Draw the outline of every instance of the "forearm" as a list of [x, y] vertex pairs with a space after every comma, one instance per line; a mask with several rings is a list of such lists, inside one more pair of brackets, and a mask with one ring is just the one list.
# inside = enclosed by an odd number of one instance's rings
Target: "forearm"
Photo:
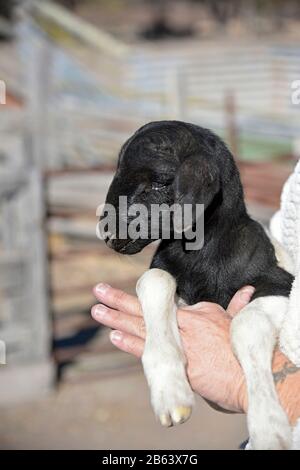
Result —
[[[294, 426], [300, 415], [300, 368], [298, 368], [293, 364], [277, 349], [274, 354], [273, 364], [272, 367], [274, 380], [279, 399], [288, 416], [290, 423]], [[245, 381], [244, 380], [241, 389], [242, 403], [242, 407], [245, 412], [247, 412], [248, 406], [246, 387]]]
[[294, 425], [300, 416], [300, 368], [298, 368], [287, 359], [280, 351], [276, 350], [273, 362], [273, 374], [276, 387], [280, 401], [287, 414], [292, 425]]

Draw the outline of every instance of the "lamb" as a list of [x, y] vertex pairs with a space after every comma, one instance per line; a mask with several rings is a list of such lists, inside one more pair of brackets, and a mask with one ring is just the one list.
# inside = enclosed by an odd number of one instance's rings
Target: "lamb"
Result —
[[[141, 304], [147, 331], [142, 363], [150, 389], [152, 406], [162, 425], [169, 426], [182, 423], [189, 418], [194, 403], [193, 394], [186, 375], [186, 362], [180, 339], [176, 317], [176, 298], [187, 304], [207, 301], [218, 303], [225, 308], [236, 291], [245, 285], [255, 286], [255, 292], [250, 303], [232, 320], [231, 331], [232, 347], [245, 373], [248, 395], [248, 427], [250, 436], [249, 449], [290, 449], [292, 444], [292, 433], [288, 419], [278, 400], [271, 369], [272, 356], [289, 304], [289, 296], [294, 279], [292, 274], [279, 265], [274, 248], [264, 229], [248, 215], [238, 170], [233, 157], [222, 140], [210, 131], [195, 125], [178, 121], [151, 122], [139, 129], [123, 146], [120, 152], [117, 170], [107, 195], [106, 204], [114, 207], [118, 215], [118, 224], [106, 231], [106, 244], [119, 253], [130, 254], [137, 253], [154, 240], [161, 240], [150, 267], [137, 282], [137, 294]], [[155, 236], [147, 229], [147, 236], [120, 236], [120, 225], [124, 224], [128, 227], [133, 220], [132, 211], [121, 209], [120, 197], [126, 197], [130, 208], [137, 205], [147, 209], [140, 214], [139, 225], [149, 228], [153, 225], [150, 214], [153, 204], [164, 205], [165, 212], [176, 204], [184, 211], [184, 207], [202, 205], [204, 218], [204, 239], [193, 249], [186, 249], [200, 218], [196, 210], [192, 210], [190, 223], [186, 224], [184, 219], [172, 219], [169, 237], [164, 237], [162, 218], [155, 222]], [[286, 352], [290, 351], [283, 338], [280, 345]], [[107, 218], [103, 213], [101, 221], [109, 225]]]

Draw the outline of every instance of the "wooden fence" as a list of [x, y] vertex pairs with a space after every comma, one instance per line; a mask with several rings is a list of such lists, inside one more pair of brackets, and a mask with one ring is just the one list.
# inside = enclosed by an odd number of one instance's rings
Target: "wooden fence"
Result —
[[[47, 289], [47, 253], [44, 229], [44, 203], [42, 174], [35, 165], [30, 163], [31, 149], [23, 144], [24, 135], [20, 129], [15, 128], [15, 134], [10, 136], [8, 132], [0, 132], [0, 152], [1, 156], [0, 175], [0, 333], [0, 339], [6, 347], [6, 365], [1, 366], [1, 402], [12, 401], [41, 394], [51, 386], [54, 370], [50, 360], [51, 336]], [[9, 121], [9, 115], [0, 117]], [[29, 379], [30, 370], [32, 374]]]

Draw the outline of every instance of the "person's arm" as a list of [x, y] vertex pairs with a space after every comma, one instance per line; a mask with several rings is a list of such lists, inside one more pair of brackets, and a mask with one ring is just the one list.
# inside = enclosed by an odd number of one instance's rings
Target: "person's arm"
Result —
[[280, 351], [276, 350], [273, 362], [273, 374], [280, 401], [288, 416], [291, 423], [294, 425], [300, 416], [300, 368], [298, 368], [287, 359]]
[[[254, 290], [250, 287], [244, 287], [234, 296], [226, 313], [219, 305], [205, 302], [178, 310], [178, 322], [187, 360], [187, 373], [193, 390], [207, 400], [226, 410], [236, 412], [247, 412], [247, 392], [243, 372], [231, 349], [229, 329], [231, 318], [241, 310], [250, 300]], [[145, 327], [137, 298], [106, 285], [101, 284], [94, 289], [95, 296], [102, 304], [95, 305], [92, 310], [92, 315], [96, 320], [113, 329], [110, 336], [114, 345], [124, 351], [141, 358], [143, 352], [145, 333]], [[275, 351], [273, 365], [274, 377], [280, 400], [289, 417], [293, 425], [300, 415], [300, 370], [291, 364], [281, 352]]]

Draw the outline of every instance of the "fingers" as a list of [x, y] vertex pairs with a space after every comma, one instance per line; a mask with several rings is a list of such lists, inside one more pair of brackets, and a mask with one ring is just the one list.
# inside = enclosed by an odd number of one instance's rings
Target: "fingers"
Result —
[[110, 334], [110, 339], [113, 344], [118, 348], [123, 351], [133, 355], [139, 358], [142, 356], [144, 348], [144, 340], [133, 335], [128, 334], [120, 331], [112, 331]]
[[97, 285], [93, 290], [94, 294], [99, 301], [104, 304], [113, 309], [120, 310], [128, 314], [133, 315], [141, 315], [141, 310], [139, 302], [137, 297], [128, 294], [121, 290], [113, 288], [107, 284], [102, 283]]
[[244, 307], [250, 302], [252, 296], [255, 291], [255, 288], [251, 286], [246, 286], [241, 289], [235, 294], [230, 303], [227, 309], [227, 314], [233, 317]]
[[113, 329], [120, 330], [123, 332], [131, 334], [141, 338], [145, 338], [145, 326], [143, 318], [138, 316], [131, 315], [109, 308], [102, 304], [98, 304], [93, 307], [91, 312], [93, 318], [97, 321]]

